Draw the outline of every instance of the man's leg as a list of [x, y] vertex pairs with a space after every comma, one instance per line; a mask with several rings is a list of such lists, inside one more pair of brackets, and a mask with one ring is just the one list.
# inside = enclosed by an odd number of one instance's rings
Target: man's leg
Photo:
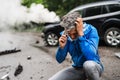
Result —
[[86, 61], [83, 65], [83, 67], [85, 71], [86, 75], [88, 78], [88, 80], [100, 80], [100, 78], [102, 71], [102, 67], [97, 63], [93, 61]]
[[86, 79], [85, 75], [85, 71], [84, 73], [83, 69], [77, 69], [72, 67], [68, 67], [68, 68], [62, 70], [57, 73], [52, 77], [48, 80], [85, 80]]

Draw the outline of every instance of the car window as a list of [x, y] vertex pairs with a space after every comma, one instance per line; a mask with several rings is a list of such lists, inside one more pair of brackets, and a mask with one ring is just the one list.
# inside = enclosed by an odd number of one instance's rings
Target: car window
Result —
[[108, 11], [106, 7], [107, 6], [102, 6], [101, 10], [101, 14], [109, 13], [108, 12]]
[[99, 6], [95, 6], [97, 7], [94, 7], [86, 8], [85, 11], [84, 15], [85, 14], [84, 18], [85, 17], [93, 16], [101, 14], [101, 7]]
[[113, 5], [108, 5], [109, 11], [111, 12], [120, 11], [120, 4], [113, 4], [115, 5], [111, 4]]

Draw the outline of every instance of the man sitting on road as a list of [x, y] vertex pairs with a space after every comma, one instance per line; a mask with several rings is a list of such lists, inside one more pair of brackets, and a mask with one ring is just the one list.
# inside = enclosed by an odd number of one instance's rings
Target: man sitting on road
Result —
[[83, 21], [79, 13], [77, 12], [72, 12], [74, 13], [69, 13], [64, 16], [60, 24], [64, 27], [65, 30], [62, 32], [61, 33], [61, 37], [59, 39], [59, 45], [58, 49], [56, 53], [56, 60], [60, 63], [62, 63], [65, 59], [68, 53], [70, 54], [73, 62], [72, 66], [66, 68], [60, 71], [48, 80], [87, 80], [85, 79], [92, 80], [100, 80], [100, 77], [103, 71], [103, 66], [100, 60], [100, 58], [98, 52], [99, 37], [97, 31], [93, 26], [89, 24], [83, 23]]

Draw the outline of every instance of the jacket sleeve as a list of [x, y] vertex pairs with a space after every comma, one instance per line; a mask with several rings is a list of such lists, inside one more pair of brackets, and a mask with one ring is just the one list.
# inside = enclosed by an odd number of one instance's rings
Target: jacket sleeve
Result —
[[65, 59], [67, 55], [67, 51], [68, 53], [67, 48], [67, 44], [62, 50], [59, 46], [56, 53], [56, 60], [60, 63], [62, 63]]
[[87, 32], [89, 33], [85, 35], [78, 38], [79, 40], [79, 45], [81, 50], [83, 54], [87, 60], [94, 60], [96, 55], [97, 55], [97, 50], [98, 52], [97, 48], [98, 50], [99, 37], [96, 29], [94, 27], [89, 31], [91, 32]]

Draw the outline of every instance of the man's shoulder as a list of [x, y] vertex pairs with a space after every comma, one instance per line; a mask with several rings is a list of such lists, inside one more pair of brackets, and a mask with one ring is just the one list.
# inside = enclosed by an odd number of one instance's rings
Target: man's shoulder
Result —
[[93, 25], [86, 23], [83, 24], [83, 28], [84, 34], [85, 34], [89, 33], [91, 30], [95, 30], [96, 32], [96, 29]]
[[83, 26], [83, 27], [92, 29], [96, 29], [93, 25], [88, 23], [84, 23]]

